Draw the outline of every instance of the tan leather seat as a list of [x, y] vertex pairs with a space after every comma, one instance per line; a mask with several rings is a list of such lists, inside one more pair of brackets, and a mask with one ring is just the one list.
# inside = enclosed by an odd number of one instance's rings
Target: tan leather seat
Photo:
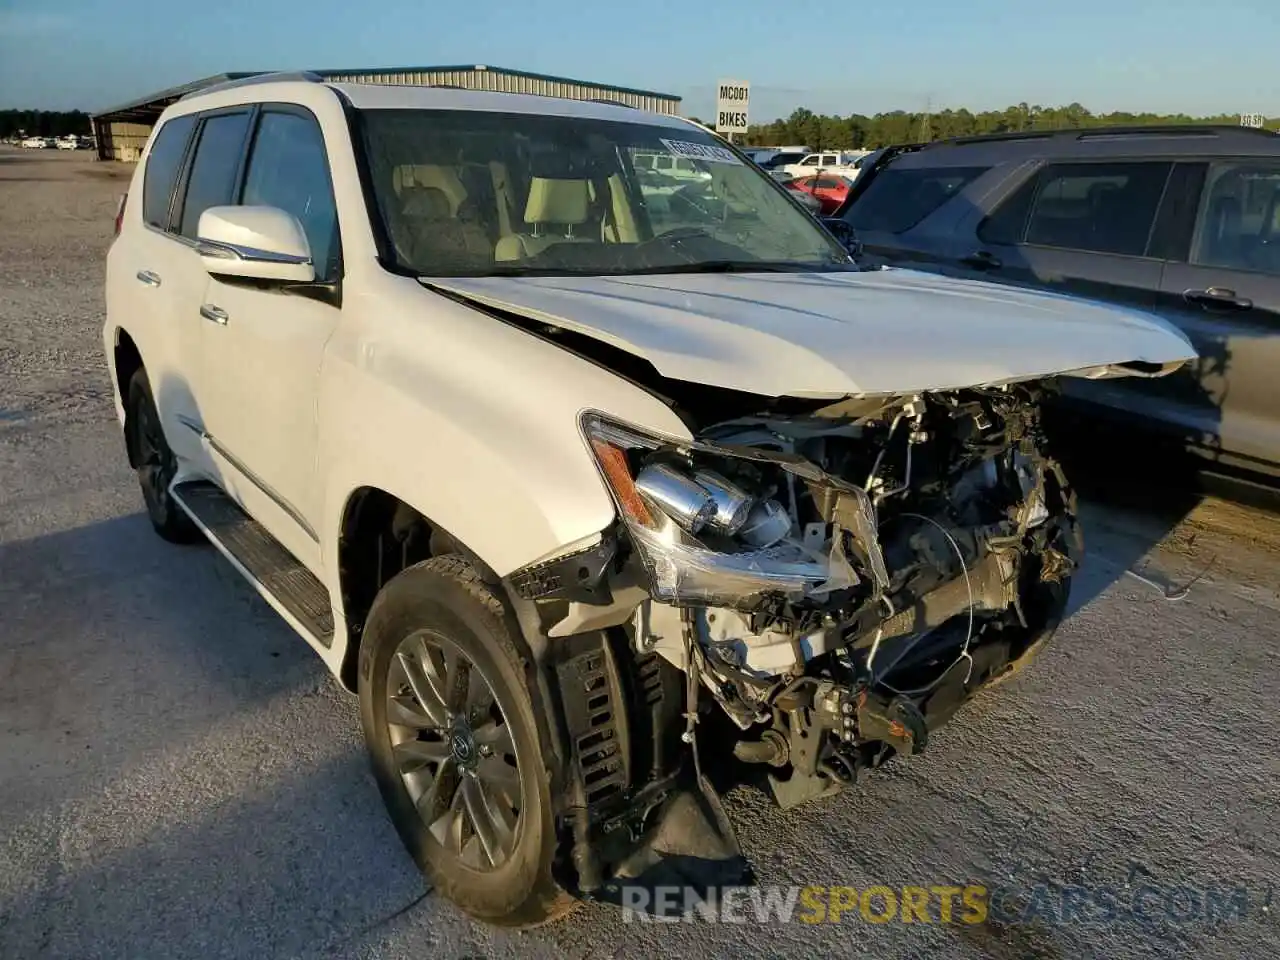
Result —
[[554, 244], [568, 242], [600, 242], [598, 237], [593, 238], [574, 233], [588, 220], [590, 209], [590, 193], [588, 180], [558, 179], [535, 177], [531, 179], [524, 217], [532, 232], [507, 235], [501, 238], [496, 245], [495, 259], [499, 261], [520, 260], [535, 256]]
[[482, 268], [493, 261], [493, 247], [483, 229], [475, 224], [459, 220], [451, 212], [451, 200], [441, 188], [416, 186], [401, 193], [402, 209], [401, 221], [405, 247], [404, 254], [411, 265], [428, 273], [437, 270], [449, 272]]
[[427, 164], [399, 166], [393, 172], [393, 189], [403, 200], [406, 191], [416, 188], [435, 188], [441, 190], [449, 201], [449, 216], [457, 216], [459, 209], [468, 197], [468, 193], [457, 172], [451, 167]]

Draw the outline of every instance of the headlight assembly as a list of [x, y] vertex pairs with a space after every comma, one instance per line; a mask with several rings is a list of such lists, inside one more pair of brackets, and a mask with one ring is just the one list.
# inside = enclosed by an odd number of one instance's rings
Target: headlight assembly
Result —
[[584, 418], [584, 432], [630, 538], [651, 578], [651, 590], [656, 600], [678, 603], [688, 602], [741, 607], [765, 592], [797, 598], [849, 587], [859, 581], [841, 549], [833, 549], [829, 538], [820, 544], [801, 542], [793, 516], [774, 496], [777, 484], [769, 484], [768, 473], [784, 475], [773, 463], [764, 471], [758, 458], [658, 437], [592, 415]]

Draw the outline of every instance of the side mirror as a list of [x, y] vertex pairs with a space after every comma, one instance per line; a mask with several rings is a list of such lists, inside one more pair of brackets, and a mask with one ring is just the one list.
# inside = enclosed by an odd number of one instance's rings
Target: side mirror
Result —
[[855, 231], [847, 221], [839, 217], [822, 217], [821, 222], [836, 239], [855, 257], [862, 253], [862, 246]]
[[268, 206], [217, 206], [206, 209], [201, 215], [197, 230], [197, 248], [209, 274], [252, 279], [306, 283], [315, 281], [315, 272], [305, 232], [297, 219], [282, 209]]

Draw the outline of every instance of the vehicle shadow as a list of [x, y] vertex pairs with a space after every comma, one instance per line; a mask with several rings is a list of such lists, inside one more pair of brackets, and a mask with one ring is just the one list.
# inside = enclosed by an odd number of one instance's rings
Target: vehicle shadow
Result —
[[[309, 689], [333, 686], [323, 666], [311, 651], [212, 548], [205, 545], [179, 547], [160, 540], [140, 512], [26, 540], [0, 544], [0, 607], [5, 611], [0, 643], [0, 724], [10, 736], [25, 738], [33, 752], [46, 749], [45, 741], [83, 740], [97, 762], [125, 767], [156, 750], [198, 735], [241, 711]], [[38, 788], [21, 777], [0, 784], [0, 796]]]
[[210, 546], [177, 547], [156, 538], [145, 515], [138, 513], [26, 540], [0, 544], [0, 677], [0, 818], [0, 956], [289, 956], [351, 935], [422, 893], [423, 883], [389, 825], [370, 775], [353, 698], [342, 692], [313, 653]]
[[[0, 904], [0, 956], [129, 957], [252, 957], [345, 954], [343, 945], [423, 895], [424, 884], [383, 813], [361, 748], [350, 741], [264, 772], [256, 784], [203, 807], [201, 793], [193, 791], [177, 811], [140, 810], [144, 824], [117, 822], [107, 810], [96, 817], [63, 810], [61, 832], [41, 881]], [[438, 912], [442, 900], [423, 905]]]

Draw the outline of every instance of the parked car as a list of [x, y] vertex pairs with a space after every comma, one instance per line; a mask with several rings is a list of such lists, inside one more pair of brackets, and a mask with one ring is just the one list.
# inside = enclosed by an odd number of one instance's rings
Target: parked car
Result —
[[42, 137], [27, 137], [20, 142], [23, 149], [44, 149], [47, 145], [46, 139]]
[[850, 152], [823, 152], [809, 154], [797, 160], [773, 165], [770, 169], [776, 174], [786, 174], [797, 178], [812, 175], [829, 174], [847, 177], [852, 180], [859, 174], [858, 161], [866, 154]]
[[637, 152], [633, 157], [633, 162], [637, 170], [648, 170], [660, 176], [679, 181], [686, 182], [704, 179], [707, 173], [690, 158], [650, 152]]
[[868, 257], [957, 276], [1031, 286], [1152, 311], [1185, 331], [1201, 358], [1177, 376], [1153, 381], [1067, 382], [1065, 390], [1073, 411], [1092, 422], [1141, 427], [1153, 439], [1171, 440], [1227, 466], [1270, 475], [1280, 474], [1280, 395], [1273, 387], [1280, 364], [1280, 137], [1263, 130], [1238, 127], [1177, 127], [1029, 132], [888, 149], [856, 185], [840, 215], [855, 229]]
[[776, 179], [786, 180], [792, 179], [793, 175], [787, 172], [785, 168], [789, 165], [804, 158], [806, 153], [798, 151], [784, 151], [776, 151], [770, 156], [760, 161], [758, 165]]
[[744, 147], [741, 152], [746, 156], [754, 163], [758, 165], [762, 164], [774, 156], [778, 151], [773, 148], [758, 148]]
[[745, 147], [741, 151], [758, 165], [765, 166], [777, 156], [784, 153], [796, 155], [796, 159], [801, 159], [811, 151], [807, 145], [783, 145], [779, 146]]
[[[1073, 500], [1060, 470], [1043, 455], [1037, 408], [1045, 378], [1170, 372], [1193, 355], [1185, 338], [1133, 311], [900, 270], [865, 271], [769, 177], [689, 120], [605, 104], [535, 96], [266, 77], [207, 88], [166, 108], [133, 176], [107, 260], [104, 345], [127, 454], [155, 532], [171, 541], [209, 540], [357, 696], [376, 781], [403, 842], [434, 888], [480, 919], [519, 926], [552, 919], [581, 895], [613, 900], [673, 862], [705, 868], [709, 882], [741, 882], [741, 855], [706, 769], [766, 784], [782, 806], [830, 795], [892, 754], [914, 755], [963, 702], [1031, 656], [1063, 615], [1078, 552]], [[632, 177], [632, 153], [687, 159], [704, 175], [651, 207], [645, 178]], [[319, 849], [326, 823], [342, 811], [316, 809]]]
[[79, 138], [72, 136], [65, 136], [67, 137], [58, 138], [55, 142], [57, 149], [62, 150], [75, 150], [80, 148], [80, 143]]
[[843, 205], [852, 186], [852, 180], [846, 177], [822, 174], [800, 177], [784, 182], [784, 186], [788, 189], [802, 193], [815, 199], [820, 213], [824, 215], [832, 215]]

